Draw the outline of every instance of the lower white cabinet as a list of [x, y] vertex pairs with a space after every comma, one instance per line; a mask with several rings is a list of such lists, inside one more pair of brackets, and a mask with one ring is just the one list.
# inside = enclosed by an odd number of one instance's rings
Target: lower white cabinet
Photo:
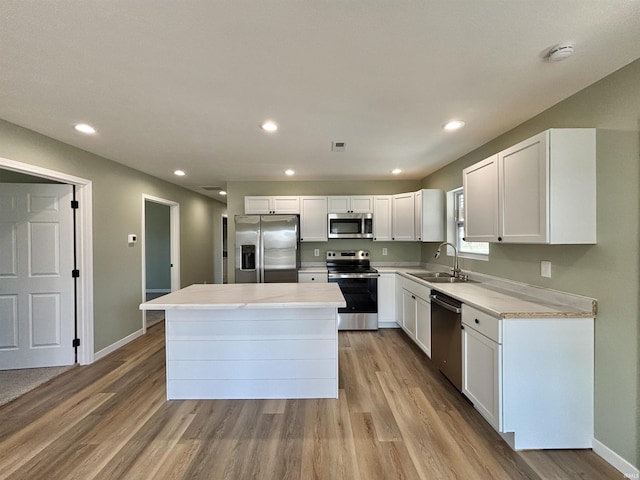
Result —
[[399, 278], [402, 287], [399, 291], [401, 295], [398, 323], [411, 338], [430, 358], [431, 356], [431, 316], [429, 296], [430, 291], [428, 287], [403, 277]]
[[594, 318], [496, 318], [466, 304], [462, 308], [463, 393], [471, 400], [474, 406], [514, 449], [556, 449], [591, 448], [593, 438]]
[[378, 279], [377, 295], [378, 305], [378, 325], [384, 327], [396, 322], [396, 276], [395, 272], [380, 272], [380, 276]]

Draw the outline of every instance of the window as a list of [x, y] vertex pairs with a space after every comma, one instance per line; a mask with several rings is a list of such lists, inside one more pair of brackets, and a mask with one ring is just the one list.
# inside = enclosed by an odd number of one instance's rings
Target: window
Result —
[[447, 197], [448, 225], [449, 223], [448, 234], [448, 241], [454, 244], [458, 250], [459, 256], [487, 260], [489, 253], [489, 242], [467, 242], [463, 240], [464, 236], [464, 198], [463, 189], [460, 188], [447, 193]]

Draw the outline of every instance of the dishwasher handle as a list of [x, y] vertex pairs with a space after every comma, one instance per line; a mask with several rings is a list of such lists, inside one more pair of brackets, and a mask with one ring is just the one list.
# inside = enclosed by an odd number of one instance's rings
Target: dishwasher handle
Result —
[[457, 314], [460, 314], [462, 311], [460, 307], [456, 305], [453, 305], [440, 299], [436, 294], [431, 294], [430, 297], [431, 300], [438, 305], [448, 310]]

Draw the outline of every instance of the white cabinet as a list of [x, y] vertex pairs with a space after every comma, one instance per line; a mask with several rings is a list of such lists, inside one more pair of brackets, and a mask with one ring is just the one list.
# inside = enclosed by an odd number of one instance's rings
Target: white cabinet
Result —
[[465, 239], [468, 241], [497, 242], [499, 237], [498, 186], [498, 155], [496, 154], [463, 170], [464, 211], [465, 227]]
[[[474, 406], [491, 425], [498, 431], [502, 431], [501, 412], [502, 396], [501, 392], [502, 384], [502, 347], [498, 342], [498, 336], [489, 337], [482, 334], [478, 328], [485, 323], [487, 315], [463, 304], [462, 347], [463, 362], [462, 381], [462, 391], [472, 402]], [[499, 319], [493, 319], [497, 323]]]
[[414, 227], [415, 231], [414, 236], [415, 240], [425, 242], [441, 242], [445, 240], [445, 215], [444, 192], [438, 189], [423, 189], [414, 193]]
[[373, 196], [328, 196], [328, 213], [372, 213], [374, 209], [373, 202]]
[[300, 202], [298, 196], [244, 196], [244, 202], [245, 214], [300, 214]]
[[469, 241], [495, 241], [509, 243], [584, 244], [596, 243], [596, 129], [550, 129], [505, 150], [490, 158], [462, 170], [465, 196], [465, 238]]
[[416, 331], [415, 340], [419, 347], [431, 358], [431, 305], [429, 300], [421, 297], [416, 297]]
[[414, 192], [409, 193], [397, 194], [392, 196], [392, 240], [397, 241], [415, 241], [415, 229], [414, 225], [415, 221], [414, 208]]
[[327, 197], [323, 196], [302, 196], [300, 200], [300, 242], [325, 242], [328, 240], [327, 213]]
[[377, 282], [378, 316], [378, 322], [379, 326], [388, 326], [383, 324], [394, 323], [396, 320], [396, 273], [389, 273], [381, 272]]
[[326, 270], [324, 271], [308, 272], [304, 272], [298, 271], [298, 283], [328, 283], [328, 274]]
[[399, 308], [397, 322], [416, 344], [431, 358], [431, 316], [429, 295], [430, 291], [429, 287], [403, 277], [398, 277], [400, 288], [396, 289], [399, 295]]
[[593, 436], [594, 318], [496, 318], [464, 303], [462, 310], [463, 393], [471, 400], [474, 406], [514, 449], [591, 448]]
[[392, 241], [392, 195], [382, 195], [380, 196], [375, 196], [373, 202], [374, 202], [373, 225], [373, 241]]

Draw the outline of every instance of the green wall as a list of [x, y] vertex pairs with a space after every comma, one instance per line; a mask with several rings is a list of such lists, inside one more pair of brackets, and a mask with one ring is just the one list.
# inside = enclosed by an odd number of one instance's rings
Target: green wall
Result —
[[93, 196], [94, 316], [94, 351], [99, 351], [139, 330], [142, 325], [142, 315], [138, 308], [142, 298], [142, 250], [139, 242], [133, 246], [127, 245], [127, 235], [133, 233], [139, 235], [142, 227], [142, 195], [146, 194], [176, 202], [180, 204], [180, 219], [181, 285], [186, 286], [193, 283], [213, 282], [212, 218], [217, 211], [224, 209], [224, 205], [209, 198], [155, 178], [106, 159], [70, 146], [9, 123], [0, 120], [0, 157], [91, 180]]
[[[448, 190], [461, 186], [463, 168], [548, 128], [577, 127], [597, 127], [597, 245], [565, 246], [540, 246], [491, 244], [489, 261], [462, 260], [461, 268], [596, 298], [598, 302], [598, 314], [595, 325], [595, 438], [637, 467], [640, 463], [640, 389], [639, 280], [638, 269], [640, 261], [638, 238], [640, 218], [640, 60], [630, 65], [560, 103], [424, 179], [422, 187]], [[540, 260], [552, 261], [552, 278], [540, 277]], [[421, 249], [422, 259], [430, 262], [436, 247], [432, 244], [424, 244]], [[441, 263], [449, 263], [450, 259], [444, 258]]]
[[[228, 268], [229, 282], [233, 283], [235, 279], [235, 241], [234, 216], [244, 214], [244, 196], [279, 195], [309, 196], [316, 195], [367, 195], [378, 194], [382, 195], [409, 192], [419, 189], [420, 182], [415, 180], [400, 180], [396, 181], [286, 181], [260, 182], [228, 182], [227, 189], [229, 224]], [[363, 239], [345, 240], [334, 240], [326, 242], [301, 242], [301, 262], [319, 262], [324, 263], [326, 250], [355, 249], [370, 249], [373, 262], [418, 262], [420, 254], [420, 244], [413, 242], [375, 242]], [[388, 256], [382, 256], [382, 247], [388, 248]], [[320, 257], [313, 256], [316, 248], [320, 250]]]

